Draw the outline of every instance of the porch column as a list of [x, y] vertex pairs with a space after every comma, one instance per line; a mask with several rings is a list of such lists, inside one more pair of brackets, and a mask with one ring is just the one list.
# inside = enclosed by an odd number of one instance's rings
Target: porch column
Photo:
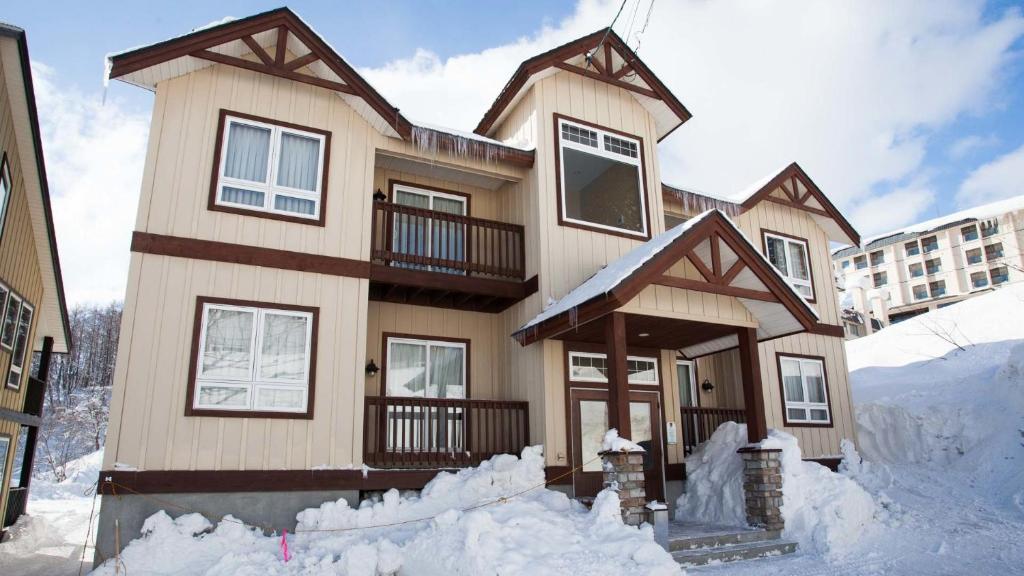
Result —
[[740, 363], [743, 387], [749, 443], [757, 443], [767, 437], [767, 429], [757, 337], [755, 328], [744, 327], [738, 330]]
[[605, 336], [608, 373], [609, 402], [609, 427], [617, 429], [621, 438], [632, 439], [631, 429], [629, 403], [628, 378], [626, 342], [625, 315], [620, 312], [612, 312], [605, 317]]

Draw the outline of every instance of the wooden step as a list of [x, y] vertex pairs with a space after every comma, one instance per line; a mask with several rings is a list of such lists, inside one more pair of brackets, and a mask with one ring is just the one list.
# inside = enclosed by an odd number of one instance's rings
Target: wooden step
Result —
[[672, 552], [674, 559], [684, 567], [699, 566], [714, 562], [729, 562], [755, 559], [789, 554], [796, 551], [797, 543], [781, 540], [777, 539], [762, 540], [710, 547], [680, 550]]

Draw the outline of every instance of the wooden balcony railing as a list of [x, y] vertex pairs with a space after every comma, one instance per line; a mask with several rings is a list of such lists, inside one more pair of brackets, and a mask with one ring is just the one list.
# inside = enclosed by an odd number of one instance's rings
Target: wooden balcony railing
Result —
[[696, 446], [706, 441], [722, 423], [729, 421], [740, 423], [745, 423], [746, 413], [745, 409], [725, 408], [713, 408], [681, 407], [681, 426], [682, 438], [685, 454], [690, 454]]
[[523, 280], [525, 272], [523, 227], [519, 225], [413, 207], [382, 201], [375, 201], [373, 211], [372, 260], [393, 266], [455, 274], [514, 280]]
[[446, 468], [474, 466], [496, 454], [519, 454], [528, 443], [528, 402], [458, 399], [367, 397], [365, 401], [364, 424], [364, 461], [368, 466], [380, 468]]
[[41, 416], [45, 397], [46, 383], [34, 376], [30, 376], [28, 380], [28, 386], [25, 397], [23, 412], [35, 416]]
[[6, 511], [4, 515], [2, 527], [5, 528], [13, 525], [22, 514], [24, 514], [27, 504], [28, 492], [27, 488], [21, 487], [13, 487], [8, 490], [8, 495]]

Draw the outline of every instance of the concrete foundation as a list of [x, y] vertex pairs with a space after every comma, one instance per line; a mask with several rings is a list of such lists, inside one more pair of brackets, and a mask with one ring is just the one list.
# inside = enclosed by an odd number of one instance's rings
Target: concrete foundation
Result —
[[121, 548], [125, 547], [130, 541], [139, 537], [144, 521], [154, 513], [163, 510], [174, 519], [185, 514], [186, 510], [200, 513], [215, 523], [228, 513], [248, 524], [272, 527], [276, 530], [284, 528], [293, 531], [297, 523], [296, 515], [304, 509], [318, 507], [325, 502], [344, 498], [352, 505], [358, 505], [360, 492], [352, 490], [329, 491], [261, 492], [227, 493], [184, 493], [156, 494], [151, 497], [139, 495], [101, 496], [98, 526], [96, 538], [95, 567], [115, 554], [115, 519], [119, 527]]

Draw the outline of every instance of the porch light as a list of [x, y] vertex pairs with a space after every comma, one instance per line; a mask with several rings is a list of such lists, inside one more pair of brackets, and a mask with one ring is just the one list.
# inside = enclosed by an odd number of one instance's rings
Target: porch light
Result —
[[705, 378], [705, 379], [701, 385], [701, 389], [706, 392], [710, 392], [714, 389], [714, 385], [708, 380], [710, 379]]
[[370, 377], [374, 377], [379, 371], [379, 367], [375, 363], [374, 359], [371, 359], [365, 368], [366, 374]]
[[374, 194], [373, 193], [373, 198], [375, 201], [382, 202], [386, 200], [387, 196], [378, 188]]
[[649, 337], [650, 334], [646, 332], [643, 332], [638, 334], [638, 337], [643, 338]]

